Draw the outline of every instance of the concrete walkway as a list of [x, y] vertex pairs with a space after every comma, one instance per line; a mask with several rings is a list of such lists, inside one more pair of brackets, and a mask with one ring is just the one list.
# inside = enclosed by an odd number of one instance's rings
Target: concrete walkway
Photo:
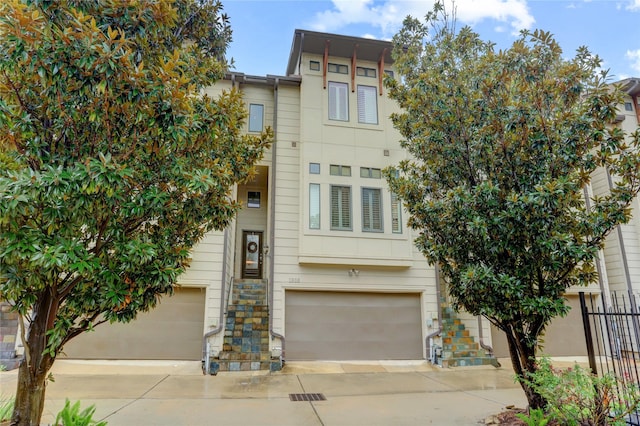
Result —
[[[81, 400], [82, 407], [96, 404], [96, 419], [106, 420], [110, 426], [129, 425], [312, 425], [477, 425], [490, 415], [502, 411], [507, 405], [526, 406], [526, 400], [520, 386], [513, 381], [513, 371], [509, 368], [484, 367], [443, 369], [421, 362], [340, 363], [336, 362], [290, 362], [281, 373], [249, 372], [220, 373], [216, 376], [202, 376], [199, 362], [126, 362], [57, 360], [52, 371], [55, 382], [48, 384], [43, 424], [51, 424], [67, 397], [73, 402]], [[0, 373], [0, 395], [15, 393], [17, 375], [15, 371]], [[327, 400], [311, 402], [290, 400], [290, 394], [322, 393]]]

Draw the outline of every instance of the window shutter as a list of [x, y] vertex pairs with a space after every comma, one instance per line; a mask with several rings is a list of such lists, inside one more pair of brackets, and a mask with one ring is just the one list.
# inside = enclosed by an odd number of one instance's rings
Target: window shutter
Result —
[[333, 120], [348, 121], [348, 88], [346, 83], [329, 82], [328, 90], [329, 94], [329, 119]]
[[401, 205], [400, 201], [398, 197], [395, 193], [391, 193], [391, 210], [392, 232], [395, 233], [402, 233], [401, 226]]
[[342, 186], [331, 186], [331, 228], [336, 229], [351, 229], [351, 214], [350, 187]]
[[381, 190], [377, 189], [363, 188], [362, 210], [363, 214], [363, 231], [383, 231], [382, 221]]
[[373, 124], [378, 124], [377, 111], [377, 103], [376, 88], [372, 86], [363, 86], [359, 85], [357, 89], [358, 111], [358, 120], [360, 123]]

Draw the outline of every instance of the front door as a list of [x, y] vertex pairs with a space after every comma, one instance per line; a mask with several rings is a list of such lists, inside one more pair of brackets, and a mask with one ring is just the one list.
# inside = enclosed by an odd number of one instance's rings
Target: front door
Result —
[[242, 279], [262, 279], [263, 261], [263, 245], [262, 241], [263, 233], [262, 231], [243, 231], [243, 254]]

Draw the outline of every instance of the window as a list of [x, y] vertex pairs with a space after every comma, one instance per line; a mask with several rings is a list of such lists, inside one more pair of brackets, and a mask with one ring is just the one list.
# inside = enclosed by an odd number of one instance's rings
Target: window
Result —
[[391, 192], [391, 225], [393, 233], [402, 233], [401, 214], [401, 203], [399, 197], [395, 194]]
[[320, 229], [320, 184], [316, 184], [312, 183], [309, 188], [309, 229]]
[[372, 124], [378, 124], [377, 111], [377, 103], [376, 88], [372, 86], [366, 86], [358, 85], [357, 90], [358, 116], [359, 123]]
[[357, 67], [357, 68], [356, 72], [358, 76], [370, 77], [375, 78], [377, 74], [375, 69], [371, 68]]
[[264, 105], [260, 104], [250, 104], [249, 109], [249, 132], [261, 132], [263, 129], [263, 123]]
[[260, 195], [261, 195], [259, 191], [248, 191], [247, 196], [247, 207], [252, 208], [260, 208]]
[[372, 232], [383, 232], [381, 197], [381, 189], [367, 188], [362, 188], [362, 227], [363, 231]]
[[331, 185], [331, 230], [352, 230], [351, 215], [351, 187], [347, 186], [335, 186]]
[[371, 178], [380, 179], [381, 177], [381, 169], [375, 168], [369, 168], [361, 167], [360, 170], [360, 177], [365, 178]]
[[347, 74], [348, 74], [348, 66], [346, 65], [332, 63], [328, 63], [328, 72], [334, 73]]
[[337, 176], [341, 176], [350, 177], [351, 175], [351, 168], [350, 166], [338, 165], [330, 165], [330, 175]]
[[320, 71], [320, 62], [318, 61], [310, 61], [309, 66], [310, 70], [313, 71]]
[[312, 174], [320, 174], [320, 164], [318, 163], [309, 163], [309, 173]]
[[383, 72], [387, 75], [388, 75], [393, 78], [394, 76], [394, 72], [391, 70], [386, 70]]
[[348, 85], [345, 83], [329, 82], [328, 86], [329, 96], [329, 120], [349, 121], [348, 110]]
[[633, 111], [633, 106], [631, 102], [625, 102], [625, 110], [628, 111]]

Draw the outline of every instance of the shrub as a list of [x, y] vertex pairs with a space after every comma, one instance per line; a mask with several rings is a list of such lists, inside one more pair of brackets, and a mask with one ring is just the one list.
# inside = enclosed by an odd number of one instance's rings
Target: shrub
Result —
[[58, 413], [54, 424], [57, 426], [106, 426], [108, 422], [98, 422], [93, 420], [92, 418], [95, 412], [95, 407], [93, 404], [80, 412], [80, 401], [75, 402], [72, 406], [68, 399], [66, 399], [64, 408]]
[[611, 374], [600, 377], [592, 374], [590, 369], [581, 367], [577, 364], [570, 368], [564, 369], [554, 369], [549, 359], [544, 357], [538, 360], [538, 368], [537, 372], [530, 374], [525, 379], [530, 386], [547, 400], [546, 410], [549, 417], [564, 425], [604, 425], [621, 426], [625, 425], [624, 417], [637, 410], [640, 403], [640, 389], [637, 384], [618, 378]]

